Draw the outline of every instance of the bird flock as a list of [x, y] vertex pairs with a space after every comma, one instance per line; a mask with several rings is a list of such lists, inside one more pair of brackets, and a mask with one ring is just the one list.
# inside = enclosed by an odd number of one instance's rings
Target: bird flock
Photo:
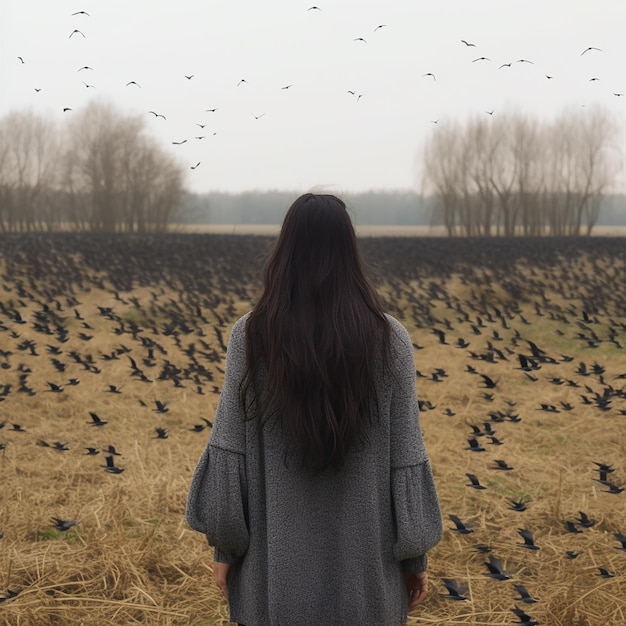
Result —
[[[422, 610], [448, 619], [447, 623], [472, 623], [486, 611], [497, 624], [618, 624], [604, 594], [622, 598], [626, 571], [626, 472], [622, 447], [626, 432], [626, 298], [625, 287], [626, 249], [619, 238], [498, 240], [444, 239], [374, 238], [361, 240], [365, 255], [380, 275], [379, 289], [387, 310], [406, 324], [414, 343], [422, 423], [447, 525], [442, 543], [433, 550], [430, 571], [435, 590]], [[76, 471], [88, 477], [84, 498], [91, 499], [99, 489], [109, 489], [111, 498], [144, 475], [146, 458], [160, 456], [157, 473], [167, 475], [177, 467], [184, 486], [209, 434], [223, 376], [228, 329], [253, 303], [258, 293], [258, 264], [272, 242], [266, 237], [214, 235], [127, 236], [61, 234], [44, 237], [28, 234], [2, 237], [0, 274], [0, 463], [8, 483], [24, 488], [23, 476], [63, 463], [47, 497], [60, 503], [44, 511], [24, 510], [28, 503], [10, 503], [0, 517], [0, 544], [19, 551], [32, 544], [32, 535], [22, 535], [14, 520], [25, 513], [39, 538], [75, 537], [89, 545], [95, 531], [86, 512], [54, 498], [54, 491], [64, 492]], [[0, 599], [5, 607], [18, 607], [44, 589], [31, 570], [0, 579]], [[591, 612], [604, 610], [608, 618], [562, 621], [596, 600]], [[585, 587], [585, 601], [573, 608], [570, 593]], [[64, 588], [50, 584], [46, 592], [61, 602]], [[180, 507], [171, 524], [181, 526]]]
[[[210, 95], [221, 101], [198, 103], [193, 114], [185, 113], [185, 120], [181, 120], [181, 114], [156, 96], [153, 105], [142, 111], [159, 135], [165, 137], [185, 164], [192, 176], [201, 175], [203, 158], [214, 154], [210, 138], [220, 133], [229, 132], [229, 125], [223, 122], [225, 112], [235, 103], [247, 112], [239, 112], [260, 124], [281, 111], [293, 92], [308, 87], [293, 76], [277, 76], [271, 85], [266, 80], [262, 87], [274, 95], [269, 100], [258, 102], [250, 90], [260, 86], [255, 76], [241, 76], [233, 74], [228, 98]], [[522, 73], [526, 76], [536, 75], [549, 83], [552, 90], [567, 90], [558, 69], [551, 67], [549, 58], [500, 58], [478, 40], [462, 39], [448, 42], [450, 47], [460, 47], [454, 72], [443, 62], [438, 62], [437, 55], [421, 55], [415, 66], [415, 75], [409, 78], [417, 86], [423, 104], [434, 98], [430, 114], [423, 122], [436, 124], [450, 116], [445, 109], [436, 114], [437, 100], [432, 89], [452, 90], [460, 72], [470, 75], [476, 71], [490, 71], [496, 86], [503, 73]], [[98, 28], [98, 14], [96, 9], [69, 13], [67, 31], [58, 36], [68, 39], [76, 48], [76, 64], [67, 72], [75, 73], [77, 83], [83, 85], [87, 91], [101, 96], [99, 89], [99, 69], [83, 57], [82, 42], [89, 39], [91, 31]], [[606, 77], [603, 59], [612, 52], [591, 42], [571, 51], [571, 65], [579, 64], [580, 83], [598, 85], [590, 94], [595, 100], [603, 97], [620, 98], [625, 93], [617, 78]], [[394, 22], [373, 22], [364, 32], [345, 33], [346, 42], [358, 48], [375, 49], [379, 41], [394, 37]], [[155, 88], [148, 75], [124, 76], [126, 70], [120, 68], [119, 87], [125, 87], [124, 102], [141, 110], [144, 100], [136, 97], [139, 92]], [[204, 75], [196, 60], [194, 68], [182, 69], [172, 89], [180, 89], [182, 99], [188, 98], [184, 83], [192, 83], [193, 89], [208, 94], [213, 93], [208, 76]], [[354, 77], [361, 85], [348, 84], [334, 97], [352, 98], [355, 104], [368, 99], [368, 89], [373, 89], [375, 83]], [[311, 30], [323, 25], [327, 15], [333, 15], [333, 7], [312, 5], [299, 10], [309, 18]], [[499, 115], [497, 108], [507, 87], [503, 84], [501, 90], [491, 92], [495, 102], [489, 104], [490, 95], [485, 93], [484, 115]], [[14, 58], [16, 62], [24, 66], [37, 61], [25, 51]], [[68, 114], [80, 110], [81, 103], [66, 102], [61, 110]], [[47, 87], [34, 83], [33, 88], [41, 99], [45, 98]], [[236, 123], [242, 129], [245, 125], [245, 119], [241, 116]], [[270, 102], [280, 103], [275, 113]], [[420, 83], [420, 77], [432, 84]]]

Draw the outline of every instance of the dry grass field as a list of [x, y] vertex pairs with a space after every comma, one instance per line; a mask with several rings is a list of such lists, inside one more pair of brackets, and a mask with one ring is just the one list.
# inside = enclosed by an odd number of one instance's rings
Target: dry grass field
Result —
[[[271, 238], [233, 235], [93, 236], [0, 236], [0, 626], [227, 625], [227, 610], [211, 580], [211, 552], [201, 536], [187, 528], [183, 515], [190, 476], [206, 443], [223, 378], [224, 344], [234, 320], [251, 308], [258, 291], [260, 265]], [[626, 531], [626, 408], [626, 242], [622, 239], [494, 241], [405, 238], [368, 238], [362, 242], [389, 312], [403, 321], [416, 344], [417, 391], [423, 404], [422, 425], [440, 495], [445, 529], [443, 540], [430, 554], [430, 595], [409, 617], [412, 624], [471, 625], [617, 626], [626, 623], [626, 553], [616, 535]], [[455, 579], [466, 600], [447, 599], [443, 579]], [[500, 581], [487, 575], [489, 556], [499, 560], [505, 573]], [[518, 529], [530, 531], [539, 550], [525, 547]], [[473, 532], [457, 533], [449, 515], [457, 515]], [[523, 585], [536, 602], [523, 602], [515, 585]], [[486, 489], [473, 489], [466, 474], [474, 474]], [[76, 523], [65, 530], [56, 529], [53, 518]], [[107, 455], [122, 472], [107, 471]], [[468, 450], [471, 438], [485, 451]], [[107, 423], [96, 427], [90, 413]], [[512, 469], [497, 469], [497, 459]]]

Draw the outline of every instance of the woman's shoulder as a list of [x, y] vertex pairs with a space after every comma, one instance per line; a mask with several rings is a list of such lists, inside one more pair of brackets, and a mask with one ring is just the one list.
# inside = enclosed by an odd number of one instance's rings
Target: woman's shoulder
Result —
[[385, 317], [389, 325], [391, 332], [391, 336], [392, 342], [397, 341], [404, 343], [411, 343], [410, 336], [406, 328], [402, 323], [392, 316], [386, 313], [385, 312]]

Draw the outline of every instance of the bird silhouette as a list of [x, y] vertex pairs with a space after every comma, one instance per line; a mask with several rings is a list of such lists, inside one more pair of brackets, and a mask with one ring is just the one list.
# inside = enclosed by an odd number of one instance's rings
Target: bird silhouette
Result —
[[77, 522], [73, 520], [64, 520], [60, 518], [53, 517], [51, 521], [54, 528], [62, 532], [64, 532], [77, 525]]
[[507, 580], [511, 579], [511, 575], [506, 572], [503, 567], [501, 560], [497, 558], [492, 555], [489, 555], [489, 561], [485, 563], [487, 567], [489, 573], [486, 575], [497, 580]]
[[107, 472], [115, 474], [120, 474], [125, 470], [116, 466], [114, 462], [114, 457], [111, 455], [105, 457], [106, 465], [101, 467], [104, 467]]
[[445, 578], [442, 581], [448, 592], [448, 594], [441, 594], [443, 598], [459, 601], [467, 600], [466, 594], [468, 593], [468, 588], [464, 585], [459, 585], [455, 579]]
[[596, 47], [590, 46], [589, 46], [581, 52], [581, 56], [582, 56], [588, 52], [591, 51], [601, 51], [601, 49]]
[[486, 487], [481, 484], [480, 483], [478, 477], [475, 475], [470, 473], [466, 473], [466, 475], [470, 481], [470, 484], [466, 485], [471, 487], [475, 489], [482, 490], [486, 489]]
[[541, 548], [535, 544], [532, 532], [526, 529], [518, 529], [518, 532], [524, 540], [524, 544], [518, 544], [525, 548], [536, 551]]
[[520, 596], [519, 598], [514, 598], [518, 601], [521, 601], [527, 604], [530, 604], [538, 602], [538, 600], [531, 596], [524, 585], [518, 584], [513, 584], [515, 589]]
[[473, 529], [467, 526], [462, 522], [458, 516], [451, 514], [450, 513], [449, 518], [455, 525], [455, 528], [450, 529], [463, 534], [468, 534], [474, 532]]
[[91, 426], [101, 427], [109, 423], [108, 422], [108, 421], [103, 420], [94, 412], [88, 412], [91, 417], [92, 421], [87, 423], [93, 425]]

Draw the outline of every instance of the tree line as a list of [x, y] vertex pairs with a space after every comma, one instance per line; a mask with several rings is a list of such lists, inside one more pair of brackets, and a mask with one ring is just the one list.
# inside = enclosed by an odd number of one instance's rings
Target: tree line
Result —
[[598, 108], [565, 112], [552, 122], [543, 122], [531, 117], [515, 114], [474, 118], [465, 123], [443, 123], [435, 128], [425, 145], [423, 155], [423, 189], [436, 198], [434, 219], [444, 224], [449, 235], [461, 234], [468, 235], [571, 235], [590, 234], [599, 217], [604, 195], [609, 191], [620, 167], [616, 146], [616, 125], [606, 112]]
[[26, 112], [12, 112], [0, 120], [0, 232], [49, 231], [64, 229], [107, 232], [145, 232], [165, 230], [180, 202], [183, 190], [183, 169], [146, 133], [141, 117], [121, 115], [108, 105], [92, 103], [62, 125], [56, 125], [34, 114]]

